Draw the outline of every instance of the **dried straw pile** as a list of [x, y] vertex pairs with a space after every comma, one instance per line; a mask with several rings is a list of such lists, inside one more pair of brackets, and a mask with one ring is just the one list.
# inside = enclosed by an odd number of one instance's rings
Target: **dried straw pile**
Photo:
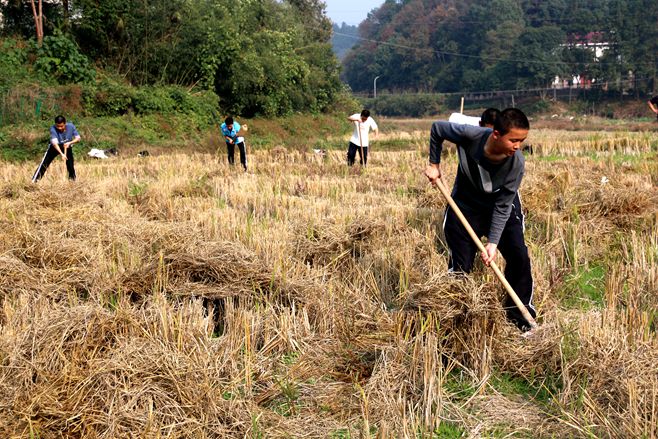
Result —
[[28, 322], [19, 315], [7, 323], [0, 344], [4, 364], [0, 374], [0, 413], [0, 431], [5, 438], [11, 435], [51, 437], [87, 437], [110, 438], [134, 437], [135, 432], [151, 437], [217, 437], [244, 436], [250, 427], [250, 416], [244, 403], [222, 398], [223, 389], [229, 385], [223, 370], [222, 350], [217, 350], [205, 335], [204, 322], [188, 309], [179, 311], [166, 309], [179, 317], [177, 321], [166, 320], [159, 314], [164, 309], [148, 308], [140, 312], [122, 309], [113, 312], [93, 306], [83, 305], [69, 308], [58, 307], [37, 313]]
[[442, 273], [434, 276], [422, 284], [412, 285], [407, 293], [402, 309], [405, 324], [410, 330], [422, 334], [430, 329], [440, 337], [440, 353], [474, 371], [481, 377], [487, 374], [491, 366], [491, 350], [492, 340], [500, 335], [501, 328], [510, 325], [506, 322], [501, 303], [500, 288], [494, 283], [483, 283], [470, 276], [448, 273]]
[[403, 309], [413, 312], [420, 310], [434, 313], [440, 326], [448, 325], [458, 327], [460, 323], [468, 319], [478, 319], [490, 313], [502, 311], [499, 302], [499, 289], [496, 284], [479, 282], [474, 276], [466, 276], [462, 274], [445, 272], [436, 275], [421, 284], [412, 285], [406, 293]]
[[307, 265], [312, 266], [330, 266], [335, 272], [344, 269], [349, 260], [358, 258], [371, 247], [373, 238], [385, 230], [385, 224], [381, 219], [370, 216], [356, 217], [346, 224], [337, 223], [331, 219], [309, 224], [298, 224], [294, 233], [296, 238], [293, 244], [293, 254]]
[[209, 299], [223, 299], [229, 297], [244, 297], [267, 298], [272, 301], [288, 305], [294, 302], [304, 303], [318, 287], [313, 282], [286, 278], [269, 267], [252, 252], [235, 242], [199, 243], [191, 249], [165, 254], [160, 254], [159, 258], [132, 272], [126, 273], [119, 282], [118, 291], [135, 297], [146, 297], [156, 290], [176, 296], [203, 297]]

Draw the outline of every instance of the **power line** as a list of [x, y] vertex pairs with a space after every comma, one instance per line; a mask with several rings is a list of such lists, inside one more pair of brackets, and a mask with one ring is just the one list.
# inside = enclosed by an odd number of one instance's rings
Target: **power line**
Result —
[[[416, 47], [380, 40], [371, 39], [333, 31], [334, 34], [362, 41], [398, 48], [417, 51], [430, 52], [440, 55], [445, 55], [463, 58], [474, 59], [479, 59], [487, 61], [510, 62], [531, 64], [552, 65], [590, 66], [615, 65], [617, 63], [603, 62], [577, 62], [555, 61], [545, 61], [522, 59], [504, 58], [478, 55], [474, 55], [456, 52], [438, 50], [438, 49]], [[643, 63], [640, 65], [654, 65], [650, 63]]]

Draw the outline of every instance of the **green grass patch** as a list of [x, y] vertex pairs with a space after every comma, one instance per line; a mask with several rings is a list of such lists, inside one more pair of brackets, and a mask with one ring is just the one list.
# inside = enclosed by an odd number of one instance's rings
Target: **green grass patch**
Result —
[[[616, 165], [635, 165], [642, 164], [648, 159], [647, 154], [634, 154], [620, 153], [616, 153], [611, 156], [607, 159]], [[598, 157], [593, 157], [594, 161], [598, 159]]]
[[294, 364], [300, 356], [300, 352], [296, 351], [292, 351], [292, 352], [287, 353], [282, 356], [282, 361], [285, 365], [290, 366]]
[[444, 382], [444, 387], [447, 392], [451, 394], [453, 398], [460, 400], [465, 400], [474, 395], [477, 389], [469, 378], [465, 376], [458, 370], [452, 370]]
[[[15, 162], [19, 162], [28, 161], [33, 159], [39, 155], [45, 153], [46, 148], [45, 144], [41, 150], [35, 145], [28, 148], [19, 148], [3, 146], [0, 146], [0, 159], [6, 161]], [[36, 166], [38, 163], [34, 165]]]
[[568, 159], [564, 156], [556, 154], [548, 154], [546, 155], [536, 155], [534, 159], [534, 160], [542, 162], [552, 163]]
[[574, 269], [567, 277], [564, 284], [558, 291], [558, 296], [564, 307], [583, 310], [588, 310], [598, 308], [602, 308], [604, 304], [605, 286], [605, 267], [600, 264], [591, 264]]
[[453, 439], [462, 438], [466, 436], [466, 432], [463, 428], [456, 424], [451, 422], [442, 421], [437, 429], [434, 430], [432, 437], [436, 439]]
[[281, 380], [276, 380], [281, 393], [279, 397], [275, 398], [269, 405], [272, 410], [282, 416], [287, 417], [298, 414], [299, 410], [299, 406], [298, 402], [299, 396], [299, 389], [296, 383], [285, 378]]
[[550, 402], [559, 391], [561, 385], [558, 377], [550, 375], [538, 376], [536, 378], [530, 377], [530, 379], [503, 372], [494, 374], [489, 381], [490, 385], [503, 395], [508, 396], [515, 396], [530, 397], [535, 401], [546, 404]]
[[339, 429], [334, 431], [330, 433], [329, 437], [333, 439], [351, 439], [352, 437], [349, 430], [346, 428], [342, 428], [344, 429]]

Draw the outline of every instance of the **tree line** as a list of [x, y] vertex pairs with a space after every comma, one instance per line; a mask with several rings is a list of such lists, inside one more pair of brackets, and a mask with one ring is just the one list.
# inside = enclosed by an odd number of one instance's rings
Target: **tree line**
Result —
[[[175, 85], [213, 91], [219, 96], [220, 106], [227, 112], [244, 115], [283, 115], [298, 111], [325, 111], [331, 107], [344, 90], [339, 74], [340, 67], [331, 47], [331, 21], [325, 16], [324, 2], [320, 0], [59, 0], [9, 0], [0, 6], [3, 16], [2, 31], [5, 36], [20, 36], [39, 39], [39, 48], [34, 54], [61, 82], [92, 81], [94, 76], [84, 64], [87, 59], [91, 67], [125, 78], [132, 85]], [[60, 70], [68, 62], [67, 72]], [[72, 75], [76, 68], [81, 74]]]
[[601, 87], [611, 91], [626, 87], [639, 92], [649, 92], [657, 87], [656, 76], [658, 65], [658, 2], [654, 0], [588, 0], [567, 2], [559, 0], [386, 0], [359, 25], [360, 40], [345, 58], [343, 78], [354, 91], [372, 91], [373, 77], [380, 76], [376, 87], [393, 91], [434, 92], [476, 91], [573, 86]]

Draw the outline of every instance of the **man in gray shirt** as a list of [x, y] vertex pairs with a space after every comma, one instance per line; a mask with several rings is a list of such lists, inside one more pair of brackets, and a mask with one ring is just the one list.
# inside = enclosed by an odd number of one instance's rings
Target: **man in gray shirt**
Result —
[[[441, 175], [440, 161], [443, 142], [447, 140], [456, 144], [459, 160], [459, 165], [452, 194], [454, 201], [462, 211], [477, 235], [487, 237], [486, 251], [481, 255], [485, 264], [489, 265], [499, 250], [506, 261], [505, 276], [534, 319], [536, 312], [532, 304], [533, 284], [529, 255], [524, 240], [524, 221], [518, 190], [524, 173], [525, 161], [521, 151], [521, 146], [529, 131], [529, 122], [524, 113], [517, 109], [512, 108], [502, 111], [495, 121], [493, 129], [438, 121], [432, 125], [430, 137], [430, 164], [424, 173], [433, 185]], [[444, 220], [444, 230], [450, 253], [449, 271], [469, 273], [472, 269], [477, 248], [453, 211], [448, 206]], [[519, 311], [509, 296], [504, 305], [509, 319], [524, 332], [532, 328]]]

